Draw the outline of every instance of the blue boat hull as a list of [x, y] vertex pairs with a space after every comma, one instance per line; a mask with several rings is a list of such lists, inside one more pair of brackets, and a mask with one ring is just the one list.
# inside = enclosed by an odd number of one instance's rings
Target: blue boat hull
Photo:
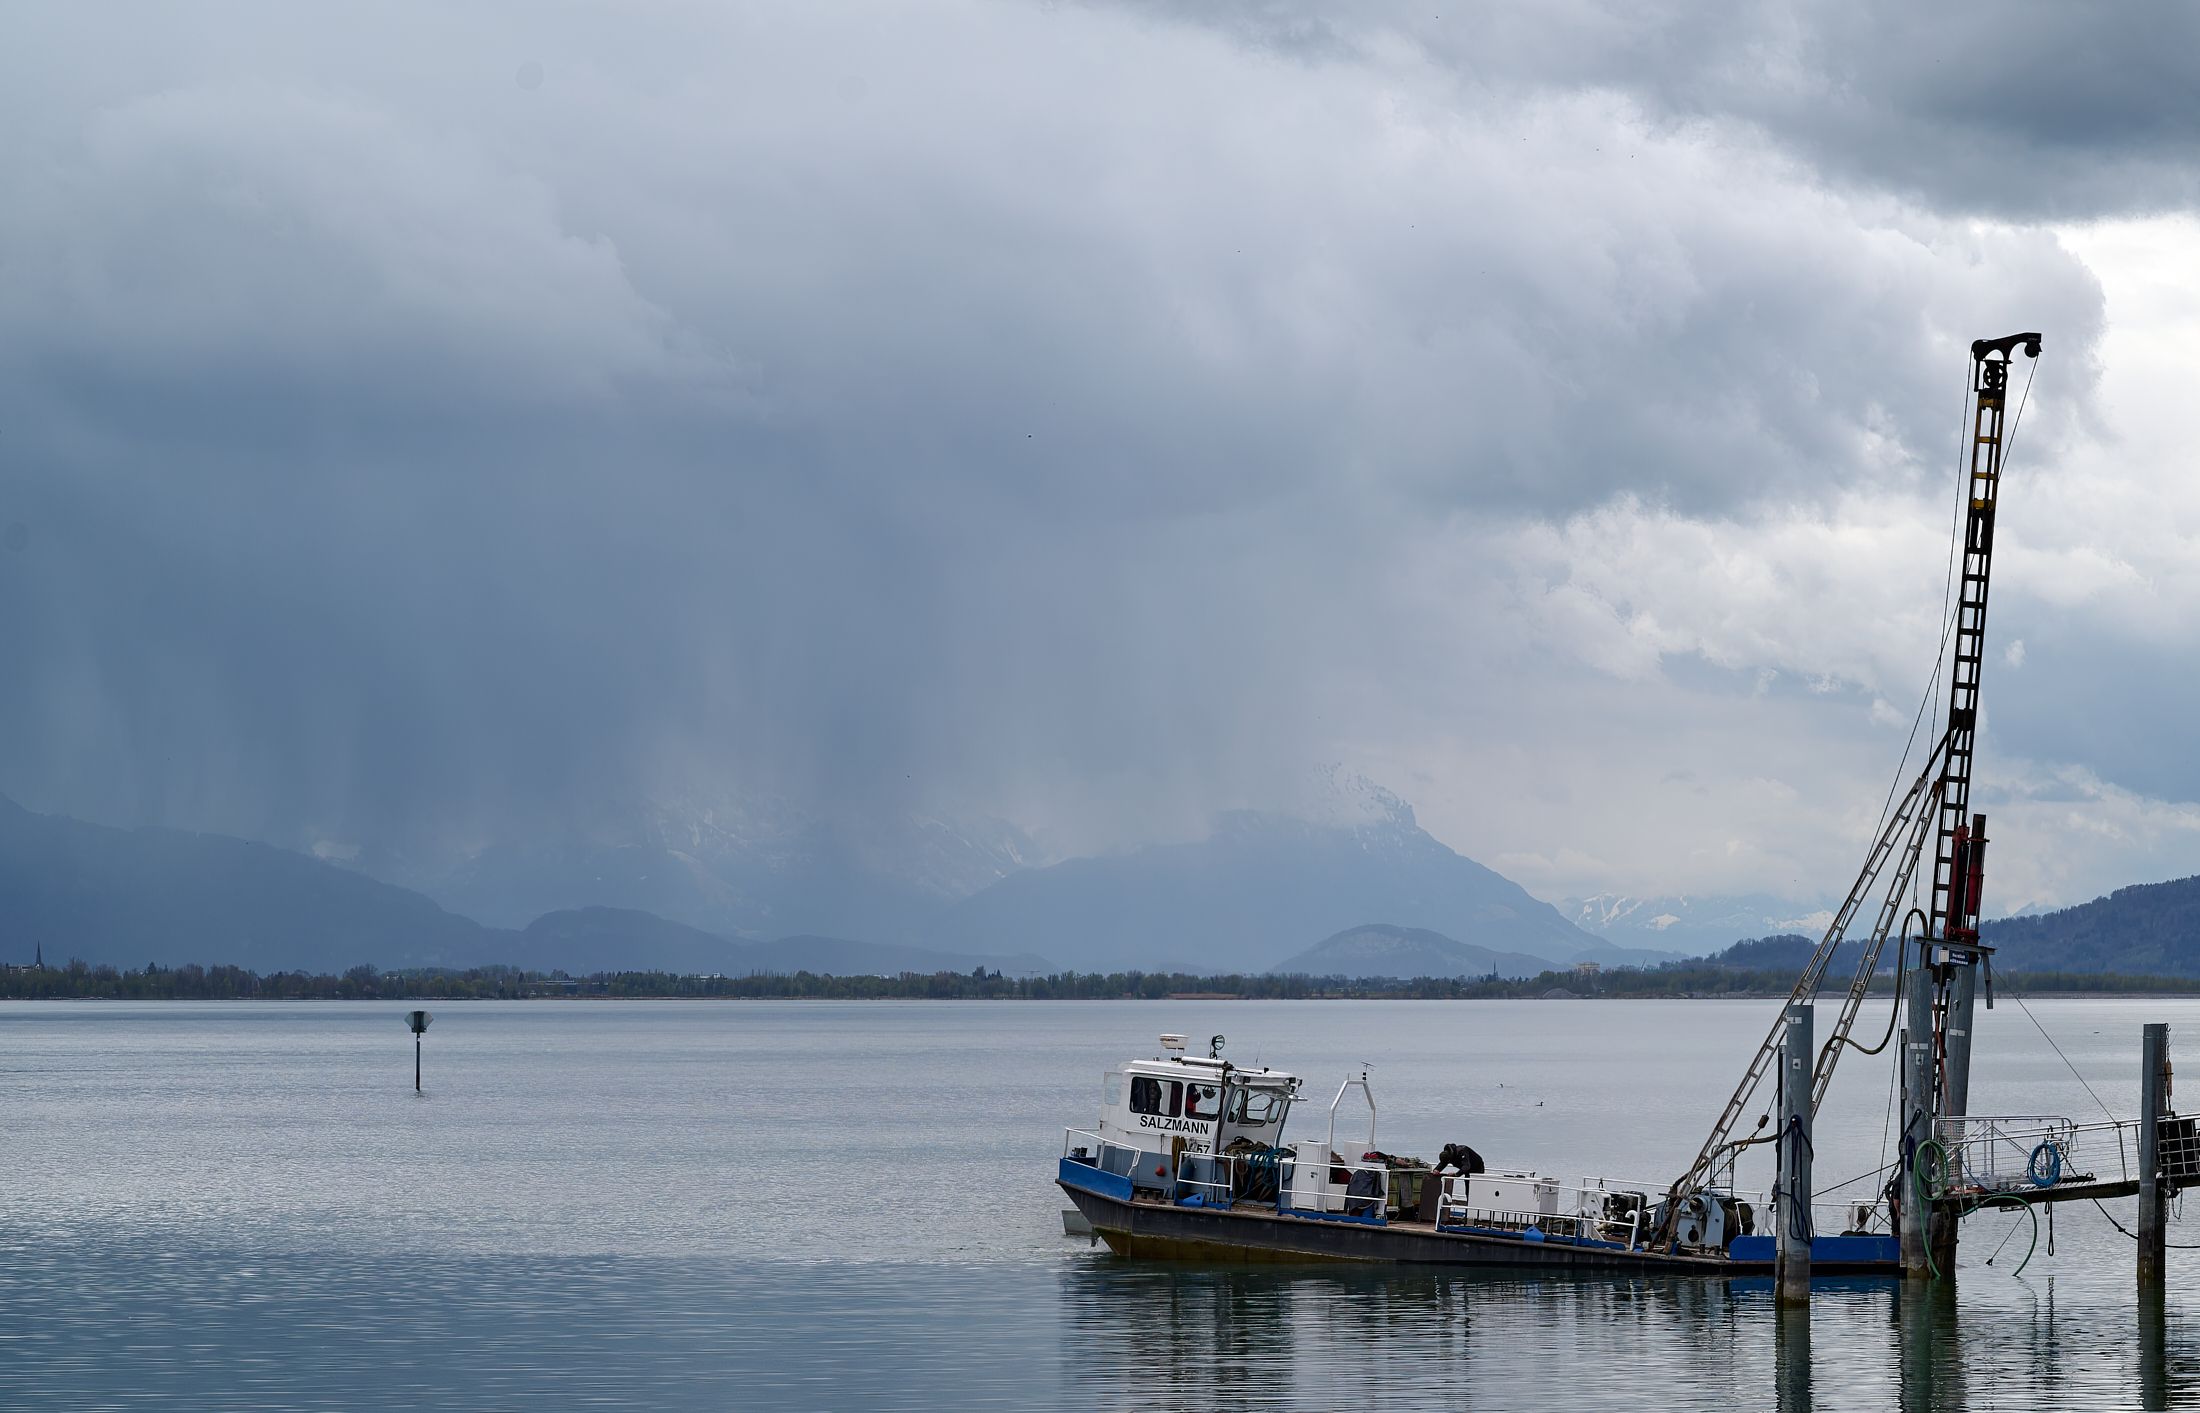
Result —
[[[1772, 1237], [1738, 1237], [1727, 1257], [1647, 1250], [1498, 1231], [1439, 1229], [1429, 1224], [1280, 1212], [1265, 1204], [1238, 1203], [1227, 1207], [1175, 1204], [1147, 1195], [1133, 1195], [1128, 1179], [1064, 1159], [1057, 1181], [1110, 1250], [1125, 1257], [1206, 1262], [1347, 1262], [1594, 1273], [1669, 1272], [1728, 1277], [1768, 1277], [1773, 1273]], [[1891, 1237], [1819, 1237], [1813, 1244], [1813, 1275], [1900, 1275], [1896, 1244]]]

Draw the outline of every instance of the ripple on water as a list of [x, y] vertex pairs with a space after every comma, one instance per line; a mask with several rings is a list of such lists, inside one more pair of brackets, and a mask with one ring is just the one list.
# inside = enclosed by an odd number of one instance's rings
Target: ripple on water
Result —
[[[189, 1408], [972, 1408], [1063, 1404], [1111, 1408], [1663, 1408], [1800, 1407], [2103, 1407], [2200, 1402], [2183, 1292], [2190, 1255], [2174, 1251], [2167, 1308], [2141, 1319], [2125, 1241], [2089, 1210], [2068, 1211], [2023, 1276], [1983, 1264], [2013, 1219], [1982, 1216], [1969, 1225], [1959, 1292], [1907, 1293], [1889, 1284], [1825, 1284], [1803, 1325], [1776, 1319], [1763, 1283], [1520, 1280], [1455, 1273], [1189, 1269], [1127, 1264], [1060, 1237], [1050, 1173], [1062, 1121], [1088, 1118], [1099, 1072], [1160, 1030], [1229, 1031], [1239, 1045], [1329, 1083], [1379, 1038], [1385, 1146], [1423, 1152], [1452, 1137], [1554, 1171], [1669, 1171], [1719, 1098], [1711, 1090], [1763, 1032], [1765, 1007], [1724, 1003], [1573, 1006], [1247, 1003], [1205, 1013], [1190, 1005], [447, 1007], [430, 1041], [427, 1100], [414, 1100], [402, 1007], [0, 1006], [0, 1092], [12, 1162], [0, 1166], [0, 1409]], [[2135, 1089], [2137, 1024], [2162, 1018], [2200, 1035], [2200, 1008], [2185, 1002], [2034, 1004], [2103, 1093]], [[1981, 1026], [1981, 1098], [2003, 1108], [2084, 1112], [2084, 1088], [1999, 1022]], [[1825, 1114], [1818, 1148], [1871, 1161], [1883, 1077], [1864, 1070], [1860, 1091]]]

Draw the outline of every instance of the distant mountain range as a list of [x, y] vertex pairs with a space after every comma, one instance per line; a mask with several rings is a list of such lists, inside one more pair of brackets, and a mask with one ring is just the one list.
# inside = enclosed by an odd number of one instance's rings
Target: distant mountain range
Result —
[[1364, 779], [1332, 771], [1306, 815], [1241, 811], [1220, 816], [1206, 839], [1104, 856], [1054, 861], [1037, 841], [1003, 821], [939, 816], [890, 819], [856, 831], [751, 802], [656, 804], [609, 838], [497, 845], [418, 885], [452, 909], [513, 927], [542, 910], [602, 905], [652, 912], [721, 935], [768, 936], [784, 930], [958, 956], [1047, 957], [1074, 969], [1258, 970], [1324, 936], [1372, 919], [1432, 930], [1493, 953], [1525, 954], [1556, 962], [1650, 963], [1679, 953], [1607, 940], [1581, 930], [1512, 882], [1445, 847], [1418, 827], [1409, 805]]
[[225, 836], [153, 828], [125, 830], [30, 812], [0, 797], [0, 959], [25, 962], [41, 944], [50, 962], [75, 957], [125, 967], [193, 961], [234, 964], [263, 972], [304, 967], [340, 971], [361, 962], [385, 966], [462, 966], [502, 960], [496, 940], [471, 919], [449, 913], [425, 897], [304, 855]]
[[[1420, 829], [1404, 802], [1360, 781], [1344, 807], [1315, 819], [1243, 811], [1222, 817], [1207, 840], [1035, 867], [1022, 865], [1028, 841], [925, 823], [891, 829], [896, 846], [808, 832], [813, 848], [783, 859], [735, 846], [771, 831], [727, 828], [687, 849], [577, 846], [572, 854], [525, 850], [537, 896], [558, 904], [524, 920], [494, 912], [490, 925], [344, 865], [243, 840], [164, 829], [120, 829], [32, 813], [0, 800], [0, 958], [43, 942], [53, 954], [124, 965], [227, 961], [259, 970], [517, 964], [533, 967], [872, 971], [1001, 969], [1256, 971], [1373, 916], [1394, 926], [1427, 929], [1485, 956], [1648, 963], [1671, 954], [1625, 949], [1581, 931], [1507, 879], [1453, 852]], [[694, 918], [871, 918], [868, 933], [805, 927], [775, 941]], [[495, 893], [487, 881], [520, 855], [479, 855], [470, 885]], [[676, 903], [690, 915], [671, 917], [632, 904], [639, 898]]]
[[312, 857], [230, 837], [163, 829], [120, 829], [31, 813], [0, 796], [0, 961], [26, 961], [41, 948], [51, 963], [75, 958], [129, 968], [190, 962], [233, 964], [262, 972], [294, 969], [336, 973], [364, 963], [389, 969], [510, 964], [581, 972], [620, 968], [732, 974], [806, 969], [841, 973], [992, 969], [1025, 974], [1053, 969], [1035, 955], [995, 957], [811, 936], [762, 941], [729, 938], [636, 910], [593, 907], [547, 913], [520, 929], [487, 927], [408, 890]]
[[[817, 899], [839, 890], [845, 917], [871, 916], [875, 929], [743, 933], [621, 904], [622, 887], [657, 883], [652, 865], [607, 881], [576, 868], [556, 906], [514, 924], [488, 924], [349, 867], [247, 840], [167, 829], [123, 829], [32, 813], [0, 797], [0, 961], [27, 960], [33, 950], [122, 966], [224, 961], [261, 971], [506, 964], [579, 971], [624, 968], [694, 971], [1111, 970], [1264, 971], [1277, 966], [1326, 974], [1510, 975], [1588, 960], [1610, 965], [1656, 965], [1681, 949], [1627, 947], [1593, 933], [1422, 831], [1404, 802], [1363, 783], [1350, 811], [1316, 819], [1246, 811], [1222, 816], [1207, 839], [1031, 867], [1014, 838], [921, 821], [887, 830], [895, 846], [833, 834], [844, 854], [819, 847], [772, 876]], [[2200, 878], [2125, 888], [2081, 907], [1987, 923], [2000, 969], [2200, 976]], [[1622, 936], [1671, 938], [1682, 925], [1727, 929], [1783, 910], [1760, 899], [1698, 900], [1692, 921], [1675, 910], [1690, 900], [1594, 899], [1574, 912]], [[693, 898], [745, 896], [723, 873], [697, 865], [678, 886]], [[753, 917], [834, 917], [824, 903], [796, 907], [784, 891]], [[1741, 936], [1805, 933], [1778, 946], [1807, 951], [1823, 923], [1804, 928], [1751, 926]], [[1748, 965], [1786, 965], [1761, 941]]]
[[1566, 964], [1580, 959], [1647, 964], [1676, 954], [1625, 948], [1585, 932], [1515, 883], [1448, 848], [1421, 829], [1404, 801], [1364, 784], [1353, 816], [1334, 822], [1247, 811], [1224, 814], [1204, 841], [1143, 848], [1123, 855], [1078, 859], [1016, 873], [944, 911], [926, 941], [981, 952], [1040, 951], [1090, 970], [1135, 967], [1203, 973], [1263, 970], [1308, 942], [1379, 919], [1392, 926], [1425, 929], [1491, 953], [1515, 953]]
[[1563, 902], [1562, 911], [1577, 927], [1624, 946], [1670, 950], [1684, 956], [1706, 955], [1741, 940], [1787, 933], [1821, 935], [1833, 916], [1829, 909], [1761, 895], [1675, 895], [1643, 898], [1606, 894]]
[[1327, 977], [1415, 979], [1425, 977], [1533, 977], [1557, 966], [1549, 959], [1519, 953], [1497, 952], [1460, 942], [1430, 930], [1382, 924], [1368, 924], [1340, 932], [1271, 968], [1274, 973]]
[[964, 972], [980, 967], [1013, 975], [1038, 975], [1057, 969], [1047, 959], [1033, 955], [987, 956], [801, 934], [762, 943], [730, 939], [638, 911], [593, 907], [546, 914], [518, 933], [497, 933], [498, 938], [517, 938], [504, 960], [540, 970], [560, 969], [577, 974], [617, 968], [728, 975], [808, 971], [839, 975]]
[[463, 858], [404, 866], [391, 875], [454, 910], [496, 926], [516, 927], [546, 912], [601, 905], [650, 912], [710, 931], [731, 936], [832, 935], [918, 942], [946, 907], [1020, 870], [1054, 861], [1029, 836], [1003, 820], [911, 815], [886, 816], [857, 827], [811, 818], [773, 801], [706, 799], [652, 801], [603, 821], [592, 832], [566, 831], [500, 841]]

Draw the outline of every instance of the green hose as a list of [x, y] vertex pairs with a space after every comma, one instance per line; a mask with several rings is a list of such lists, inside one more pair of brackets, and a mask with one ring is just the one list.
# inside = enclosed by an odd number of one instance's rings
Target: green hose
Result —
[[[1947, 1150], [1936, 1140], [1929, 1140], [1917, 1147], [1912, 1166], [1913, 1181], [1919, 1200], [1915, 1218], [1927, 1222], [1924, 1246], [1930, 1273], [1936, 1281], [1942, 1275], [1933, 1256], [1929, 1220], [1931, 1204], [1935, 1197], [1934, 1187], [1944, 1183], [1951, 1165]], [[1958, 1219], [1990, 1206], [2003, 1205], [2021, 1207], [2032, 1221], [2031, 1243], [2026, 1254], [2012, 1274], [2020, 1274], [2036, 1251], [2038, 1240], [2038, 1216], [2031, 1203], [2006, 1195], [1992, 1195], [1972, 1204], [1958, 1215]]]
[[2038, 1242], [2038, 1216], [2033, 1204], [2005, 1195], [1998, 1195], [1985, 1198], [1970, 1209], [1974, 1211], [1999, 1204], [2019, 1207], [2030, 1217], [2032, 1225], [2031, 1242], [2026, 1254], [2011, 1274], [2020, 1274], [2036, 1250]]
[[1929, 1271], [1934, 1280], [1942, 1276], [1933, 1257], [1930, 1221], [1931, 1204], [1934, 1197], [1932, 1180], [1928, 1176], [1927, 1157], [1937, 1157], [1937, 1171], [1944, 1180], [1949, 1168], [1949, 1161], [1946, 1149], [1935, 1140], [1927, 1140], [1916, 1148], [1912, 1160], [1912, 1177], [1919, 1199], [1916, 1205], [1918, 1210], [1908, 1218], [1924, 1222], [1925, 1239], [1923, 1243]]
[[1928, 1140], [1919, 1146], [1916, 1155], [1916, 1163], [1920, 1184], [1928, 1188], [1928, 1196], [1943, 1196], [1952, 1164], [1947, 1151], [1937, 1140]]

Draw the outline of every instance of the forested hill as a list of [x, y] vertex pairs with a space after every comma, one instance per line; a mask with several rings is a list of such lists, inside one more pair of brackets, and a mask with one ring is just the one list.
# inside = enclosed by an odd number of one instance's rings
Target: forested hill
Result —
[[[1758, 970], [1800, 974], [1821, 939], [1792, 934], [1782, 934], [1737, 942], [1721, 951], [1704, 958], [1702, 963], [1748, 970]], [[1861, 953], [1861, 941], [1844, 941], [1838, 948], [1829, 971], [1836, 975], [1852, 974]], [[1883, 956], [1884, 963], [1891, 966], [1894, 954], [1889, 950]]]
[[2093, 901], [2055, 912], [1987, 922], [1981, 939], [1997, 948], [1996, 968], [2074, 972], [2108, 971], [2176, 976], [2200, 976], [2200, 876], [2129, 887]]
[[[2129, 887], [2090, 902], [2049, 913], [1990, 921], [1982, 927], [1982, 940], [1998, 949], [1993, 963], [1998, 972], [2112, 973], [2131, 976], [2200, 977], [2200, 876]], [[1816, 945], [1817, 938], [1783, 935], [1742, 941], [1705, 959], [1705, 963], [1742, 969], [1800, 972]], [[1830, 970], [1835, 976], [1852, 974], [1860, 942], [1845, 941]], [[1892, 947], [1882, 954], [1882, 967], [1894, 965]]]

